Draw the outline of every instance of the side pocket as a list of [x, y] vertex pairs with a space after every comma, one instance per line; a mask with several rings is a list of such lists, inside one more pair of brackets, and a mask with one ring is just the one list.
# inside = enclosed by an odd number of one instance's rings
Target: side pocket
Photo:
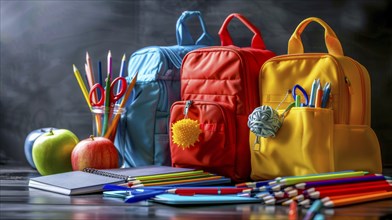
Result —
[[382, 167], [380, 147], [377, 137], [373, 130], [369, 126], [365, 125], [354, 125], [336, 124], [334, 129], [335, 167], [336, 170], [359, 170], [368, 171], [372, 173], [382, 173]]
[[168, 134], [155, 134], [154, 137], [155, 148], [154, 157], [154, 165], [158, 165], [171, 166], [171, 156], [170, 151]]
[[[215, 102], [201, 101], [194, 101], [188, 111], [188, 118], [194, 120], [198, 120], [202, 132], [199, 136], [198, 141], [192, 146], [183, 148], [174, 143], [173, 142], [172, 131], [170, 128], [170, 143], [172, 162], [172, 166], [185, 167], [190, 167], [199, 168], [222, 175], [228, 175], [228, 167], [232, 168], [234, 164], [235, 142], [235, 133], [234, 133], [228, 129], [229, 124], [235, 124], [234, 113], [228, 108]], [[174, 102], [171, 110], [170, 127], [176, 122], [184, 118], [185, 101]]]
[[251, 163], [252, 169], [251, 178], [256, 180], [263, 179], [269, 179], [281, 176], [285, 176], [302, 175], [314, 173], [329, 172], [334, 170], [333, 155], [333, 111], [329, 109], [297, 107], [293, 107], [286, 116], [281, 127], [274, 138], [261, 138], [260, 148], [253, 148], [253, 142], [251, 142]]

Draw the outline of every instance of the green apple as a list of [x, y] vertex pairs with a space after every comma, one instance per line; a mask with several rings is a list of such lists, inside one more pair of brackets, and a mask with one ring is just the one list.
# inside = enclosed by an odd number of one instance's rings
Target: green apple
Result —
[[70, 131], [65, 129], [61, 129], [57, 130], [51, 130], [45, 133], [38, 137], [34, 143], [32, 151], [33, 160], [36, 167], [38, 171], [41, 175], [48, 175], [52, 174], [65, 172], [72, 171], [71, 154], [74, 148], [79, 141], [76, 135]]

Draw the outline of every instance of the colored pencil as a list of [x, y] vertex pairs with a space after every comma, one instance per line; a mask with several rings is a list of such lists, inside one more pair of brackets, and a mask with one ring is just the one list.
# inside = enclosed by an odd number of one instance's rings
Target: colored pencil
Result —
[[274, 193], [275, 198], [291, 198], [298, 195], [298, 191], [296, 190], [292, 190], [288, 192], [281, 192], [283, 191], [277, 192]]
[[387, 191], [389, 192], [382, 192], [359, 196], [348, 198], [333, 200], [325, 202], [324, 205], [326, 207], [337, 207], [342, 206], [355, 204], [365, 202], [379, 200], [388, 198], [392, 198], [392, 191]]
[[240, 193], [247, 192], [251, 191], [251, 188], [227, 188], [213, 187], [207, 188], [209, 187], [197, 188], [193, 188], [195, 187], [191, 188], [180, 188], [170, 189], [166, 191], [169, 193], [183, 195], [188, 195], [203, 194], [218, 195], [231, 194], [235, 194]]
[[324, 203], [331, 200], [335, 200], [339, 199], [355, 197], [360, 196], [372, 194], [383, 192], [388, 192], [385, 190], [381, 190], [383, 191], [373, 191], [357, 193], [353, 194], [349, 194], [333, 196], [328, 196], [321, 199], [322, 202]]
[[164, 181], [169, 181], [182, 180], [196, 178], [207, 177], [216, 175], [209, 173], [202, 173], [200, 174], [188, 175], [180, 176], [168, 177], [164, 178], [160, 178], [148, 180], [141, 181], [143, 180], [137, 180], [129, 182], [128, 181], [128, 186], [130, 187], [134, 185], [142, 184], [157, 183]]
[[392, 190], [392, 186], [389, 184], [387, 185], [378, 185], [361, 187], [351, 188], [336, 189], [330, 190], [316, 191], [309, 194], [310, 197], [314, 199], [322, 198], [328, 196], [332, 196], [348, 194], [352, 194], [369, 191], [380, 191], [385, 190], [390, 191]]
[[392, 181], [390, 180], [381, 180], [379, 181], [374, 181], [364, 182], [352, 183], [336, 185], [324, 186], [310, 188], [306, 190], [306, 193], [310, 193], [316, 191], [321, 191], [337, 189], [354, 188], [371, 186], [378, 185], [389, 185]]
[[[124, 77], [125, 69], [126, 55], [124, 54], [122, 58], [121, 64], [120, 68], [119, 77]], [[121, 81], [119, 81], [117, 87], [117, 93], [119, 93], [121, 86]], [[120, 102], [121, 102], [121, 98], [120, 100], [117, 101]]]
[[322, 208], [323, 204], [321, 201], [322, 200], [315, 200], [312, 204], [311, 206], [306, 213], [304, 218], [302, 219], [305, 220], [309, 220], [313, 219], [313, 218], [318, 211]]
[[321, 108], [322, 101], [323, 91], [321, 88], [321, 84], [319, 83], [316, 93], [315, 103], [315, 107], [317, 108]]
[[268, 183], [272, 181], [271, 180], [267, 180], [265, 181], [261, 181], [251, 182], [247, 182], [234, 185], [237, 187], [256, 187], [267, 186], [270, 184]]
[[[136, 81], [138, 73], [136, 73], [127, 89], [125, 94], [121, 102], [119, 107], [122, 108], [124, 108], [127, 101], [136, 83]], [[104, 135], [104, 137], [109, 138], [114, 132], [120, 118], [121, 114], [116, 114], [111, 124], [111, 125], [107, 131]]]
[[304, 182], [308, 182], [315, 181], [324, 180], [341, 178], [357, 176], [362, 176], [367, 174], [369, 172], [361, 171], [354, 171], [352, 172], [334, 173], [330, 174], [326, 174], [314, 175], [298, 177], [290, 178], [284, 178], [280, 180], [279, 179], [279, 184], [288, 185], [293, 185]]
[[146, 181], [157, 180], [163, 180], [172, 178], [183, 177], [190, 177], [198, 175], [205, 175], [210, 174], [208, 175], [213, 175], [213, 174], [200, 170], [197, 170], [193, 171], [189, 171], [173, 173], [164, 174], [160, 174], [149, 176], [145, 176], [137, 177], [136, 176], [134, 180], [131, 180], [127, 183], [134, 183]]
[[[93, 70], [91, 59], [88, 52], [86, 50], [86, 61], [85, 68], [86, 74], [90, 88], [91, 89], [95, 83], [94, 71]], [[98, 95], [99, 94], [95, 93], [93, 98], [96, 100], [98, 100]]]
[[[288, 204], [290, 204], [289, 213], [289, 220], [297, 220], [298, 218], [298, 205], [296, 201], [294, 200], [290, 200], [292, 201]], [[287, 203], [287, 201], [286, 201], [281, 204]]]
[[89, 100], [89, 97], [88, 92], [85, 85], [83, 80], [79, 71], [74, 64], [73, 67], [74, 74], [76, 78], [80, 88], [82, 92], [86, 102], [87, 102], [87, 106], [88, 104], [90, 111], [91, 109], [91, 104]]
[[330, 185], [343, 184], [354, 183], [359, 182], [372, 181], [389, 179], [390, 178], [379, 174], [368, 174], [370, 175], [352, 177], [336, 179], [324, 180], [309, 182], [299, 183], [295, 185], [296, 188], [301, 189], [307, 189], [313, 187]]
[[107, 73], [109, 76], [110, 80], [110, 82], [113, 77], [112, 74], [113, 76], [112, 69], [112, 57], [110, 49], [108, 52], [107, 59]]
[[310, 199], [306, 199], [301, 201], [297, 204], [300, 206], [306, 206], [311, 204], [311, 200]]
[[155, 186], [172, 185], [186, 183], [192, 182], [196, 182], [210, 180], [215, 180], [223, 178], [222, 176], [212, 176], [208, 177], [196, 178], [184, 180], [170, 181], [162, 181], [158, 183], [154, 183], [140, 184], [131, 186], [131, 188], [136, 188], [150, 186]]

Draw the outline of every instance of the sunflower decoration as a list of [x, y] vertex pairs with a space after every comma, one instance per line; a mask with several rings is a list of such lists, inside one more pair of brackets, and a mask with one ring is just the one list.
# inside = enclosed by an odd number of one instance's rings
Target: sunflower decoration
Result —
[[184, 118], [176, 122], [172, 125], [172, 134], [173, 142], [184, 149], [194, 145], [200, 139], [198, 139], [201, 132], [201, 129], [200, 129], [198, 120], [193, 120], [188, 118]]

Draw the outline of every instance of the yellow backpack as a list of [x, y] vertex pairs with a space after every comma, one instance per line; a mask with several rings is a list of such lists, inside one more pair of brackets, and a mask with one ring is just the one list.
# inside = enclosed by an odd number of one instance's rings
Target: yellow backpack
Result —
[[[349, 57], [344, 56], [340, 42], [334, 32], [322, 19], [311, 17], [301, 22], [295, 30], [288, 43], [288, 54], [274, 57], [268, 60], [261, 68], [259, 82], [260, 102], [262, 106], [254, 111], [249, 117], [248, 125], [252, 131], [250, 137], [251, 164], [252, 168], [251, 178], [255, 180], [275, 178], [281, 176], [287, 176], [346, 170], [362, 170], [377, 173], [382, 173], [382, 166], [379, 142], [375, 133], [370, 127], [371, 113], [370, 78], [367, 70], [361, 64]], [[307, 25], [312, 22], [316, 22], [325, 28], [325, 42], [329, 53], [304, 53], [301, 35]], [[309, 106], [314, 104], [313, 99], [323, 103], [321, 108], [319, 103], [317, 107]], [[297, 96], [297, 107], [287, 108], [293, 102]], [[305, 95], [299, 88], [303, 88], [309, 99], [308, 103], [304, 101]], [[274, 120], [277, 128], [273, 131], [269, 130], [272, 126]], [[320, 93], [316, 93], [318, 84], [318, 89]], [[272, 114], [277, 110], [278, 114]]]

